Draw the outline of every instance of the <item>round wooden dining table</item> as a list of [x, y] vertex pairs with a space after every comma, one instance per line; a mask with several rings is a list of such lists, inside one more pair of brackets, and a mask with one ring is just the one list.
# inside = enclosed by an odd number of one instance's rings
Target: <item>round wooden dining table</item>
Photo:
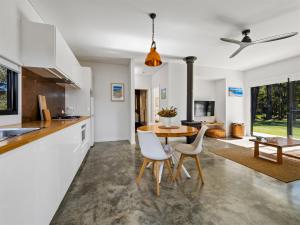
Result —
[[168, 144], [168, 138], [171, 137], [186, 137], [195, 135], [198, 133], [198, 129], [193, 127], [180, 125], [181, 126], [174, 126], [170, 128], [163, 128], [163, 125], [159, 124], [154, 124], [156, 125], [147, 125], [136, 128], [141, 131], [151, 131], [157, 135], [159, 137], [164, 137], [165, 139], [165, 144]]

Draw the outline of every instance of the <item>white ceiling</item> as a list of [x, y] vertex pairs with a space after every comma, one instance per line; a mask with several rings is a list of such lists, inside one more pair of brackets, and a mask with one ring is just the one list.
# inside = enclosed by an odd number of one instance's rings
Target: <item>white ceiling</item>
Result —
[[251, 28], [251, 39], [258, 39], [283, 33], [296, 31], [300, 32], [300, 0], [294, 0], [193, 0], [186, 1], [178, 0], [81, 0], [30, 0], [33, 6], [44, 20], [48, 23], [55, 24], [59, 29], [78, 57], [84, 59], [95, 60], [103, 58], [137, 58], [142, 61], [150, 47], [151, 41], [151, 22], [147, 14], [151, 12], [157, 12], [156, 27], [156, 38], [158, 52], [165, 56], [171, 56], [177, 58], [193, 55], [198, 57], [197, 63], [204, 66], [224, 68], [239, 70], [244, 70], [300, 54], [300, 35], [284, 40], [254, 46], [246, 49], [233, 59], [227, 58], [239, 46], [219, 41], [220, 37], [227, 37], [241, 39], [240, 31], [245, 28]]

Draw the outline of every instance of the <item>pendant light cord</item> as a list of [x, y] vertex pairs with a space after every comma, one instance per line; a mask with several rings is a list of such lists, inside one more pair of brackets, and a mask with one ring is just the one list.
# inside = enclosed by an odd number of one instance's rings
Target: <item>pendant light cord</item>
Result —
[[149, 15], [152, 20], [152, 39], [151, 48], [152, 48], [156, 49], [156, 44], [154, 40], [155, 26], [155, 21], [154, 21], [156, 17], [156, 14], [154, 13], [150, 13]]
[[154, 42], [154, 17], [152, 20], [152, 42]]
[[152, 41], [151, 48], [157, 49], [156, 48], [156, 44], [154, 40], [154, 18], [152, 18]]

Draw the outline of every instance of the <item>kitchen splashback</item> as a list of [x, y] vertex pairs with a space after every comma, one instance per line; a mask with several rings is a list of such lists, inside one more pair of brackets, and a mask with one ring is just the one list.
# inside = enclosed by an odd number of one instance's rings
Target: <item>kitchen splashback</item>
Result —
[[56, 83], [49, 79], [44, 78], [38, 75], [27, 69], [23, 68], [22, 71], [22, 120], [23, 122], [39, 120], [41, 119], [40, 116], [38, 101], [38, 95], [40, 94], [46, 96], [47, 106], [50, 111], [52, 116], [62, 113], [60, 112], [65, 109], [65, 87], [56, 84]]

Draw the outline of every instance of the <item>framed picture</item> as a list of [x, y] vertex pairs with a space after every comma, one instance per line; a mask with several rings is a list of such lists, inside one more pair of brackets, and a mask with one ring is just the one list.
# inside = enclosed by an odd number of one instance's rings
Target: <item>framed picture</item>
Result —
[[243, 95], [243, 89], [241, 88], [234, 87], [230, 87], [228, 88], [229, 96], [242, 97]]
[[167, 99], [167, 95], [166, 88], [162, 88], [161, 91], [161, 99], [163, 100]]
[[111, 86], [111, 101], [125, 101], [124, 84], [125, 83], [112, 83]]

